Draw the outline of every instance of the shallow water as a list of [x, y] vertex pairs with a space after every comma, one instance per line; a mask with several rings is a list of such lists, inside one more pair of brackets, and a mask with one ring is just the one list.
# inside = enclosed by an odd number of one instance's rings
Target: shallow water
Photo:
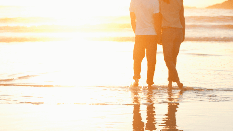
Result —
[[[133, 52], [133, 42], [114, 42], [78, 41], [63, 41], [61, 42], [41, 42], [9, 43], [11, 44], [3, 43], [0, 44], [0, 67], [1, 71], [0, 76], [1, 77], [0, 84], [3, 85], [13, 85], [48, 86], [126, 86], [130, 85], [132, 81], [133, 69], [132, 50]], [[208, 88], [212, 89], [219, 88], [232, 88], [233, 70], [232, 72], [233, 64], [233, 53], [232, 42], [184, 42], [181, 46], [180, 53], [178, 57], [178, 63], [177, 67], [181, 80], [186, 86], [193, 87]], [[167, 81], [167, 69], [163, 59], [162, 48], [159, 44], [158, 51], [156, 68], [154, 80], [155, 85], [166, 85]], [[142, 65], [142, 78], [140, 82], [141, 86], [146, 86], [146, 59], [144, 59]]]
[[186, 87], [187, 91], [181, 91], [177, 89], [167, 90], [166, 86], [153, 86], [153, 89], [149, 89], [145, 87], [134, 88], [118, 86], [120, 87], [45, 87], [1, 87], [0, 98], [1, 98], [0, 103], [1, 110], [0, 114], [1, 118], [0, 124], [2, 130], [7, 131], [13, 130], [17, 131], [26, 130], [33, 130], [37, 131], [44, 130], [97, 130], [114, 130], [118, 131], [123, 130], [157, 130], [176, 129], [188, 131], [205, 130], [210, 130], [214, 131], [223, 130], [231, 130], [232, 128], [231, 119], [233, 115], [232, 100], [233, 102], [233, 90], [215, 90]]
[[231, 122], [233, 107], [232, 103], [233, 99], [232, 80], [233, 76], [232, 65], [233, 53], [232, 42], [184, 42], [181, 47], [177, 67], [181, 80], [185, 86], [185, 91], [181, 92], [175, 85], [172, 91], [167, 90], [167, 70], [163, 58], [161, 46], [158, 46], [158, 51], [157, 62], [154, 80], [155, 84], [152, 90], [148, 90], [146, 86], [146, 58], [142, 64], [142, 78], [140, 81], [140, 89], [130, 88], [132, 80], [132, 56], [133, 42], [111, 42], [64, 41], [60, 42], [51, 42], [1, 43], [0, 62], [1, 71], [0, 92], [0, 126], [2, 130], [7, 131], [36, 130], [118, 130], [157, 130], [176, 129], [188, 131], [205, 130], [217, 131], [220, 130], [232, 130]]
[[[146, 86], [146, 58], [142, 64], [142, 77], [139, 88], [130, 88], [133, 74], [133, 64], [132, 55], [134, 40], [134, 35], [130, 25], [128, 7], [120, 8], [111, 2], [115, 7], [110, 10], [116, 13], [103, 11], [89, 12], [88, 18], [86, 13], [76, 14], [81, 8], [73, 7], [67, 10], [44, 8], [42, 12], [38, 7], [1, 7], [0, 22], [0, 116], [0, 131], [32, 131], [53, 130], [60, 131], [69, 130], [73, 131], [96, 130], [100, 131], [111, 130], [121, 131], [156, 130], [176, 130], [195, 131], [203, 130], [207, 131], [232, 130], [233, 102], [233, 62], [232, 10], [196, 9], [185, 9], [186, 25], [186, 40], [181, 47], [177, 67], [180, 78], [185, 87], [184, 91], [178, 90], [176, 84], [172, 91], [167, 89], [167, 69], [163, 60], [162, 47], [158, 45], [157, 61], [153, 89], [149, 90]], [[100, 14], [104, 16], [97, 17]]]

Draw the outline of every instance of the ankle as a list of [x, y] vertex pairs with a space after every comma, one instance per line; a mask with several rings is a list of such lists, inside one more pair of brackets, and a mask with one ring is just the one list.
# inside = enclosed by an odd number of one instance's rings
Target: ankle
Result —
[[139, 85], [139, 79], [134, 79], [134, 81], [132, 85], [134, 87], [140, 86]]
[[177, 82], [177, 84], [179, 88], [183, 88], [183, 82], [182, 84], [179, 80], [179, 82]]
[[172, 88], [172, 83], [173, 82], [169, 81], [168, 86], [168, 88]]
[[177, 83], [177, 85], [181, 84], [180, 81], [175, 82]]

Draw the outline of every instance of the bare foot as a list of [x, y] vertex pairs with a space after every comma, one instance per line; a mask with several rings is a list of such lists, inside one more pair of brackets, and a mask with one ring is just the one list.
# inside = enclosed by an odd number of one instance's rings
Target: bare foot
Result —
[[139, 84], [139, 80], [137, 78], [134, 83], [133, 82], [132, 87], [138, 87], [139, 86], [138, 82]]
[[181, 89], [183, 89], [183, 84], [181, 82], [177, 82], [178, 87]]

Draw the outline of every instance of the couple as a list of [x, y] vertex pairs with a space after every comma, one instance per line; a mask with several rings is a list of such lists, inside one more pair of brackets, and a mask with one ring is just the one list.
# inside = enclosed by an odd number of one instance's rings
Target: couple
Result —
[[146, 53], [147, 63], [147, 83], [149, 88], [154, 84], [153, 80], [155, 69], [156, 62], [157, 42], [158, 44], [162, 43], [163, 49], [164, 58], [166, 65], [168, 69], [168, 87], [172, 89], [172, 82], [176, 82], [179, 88], [182, 89], [183, 85], [180, 81], [176, 68], [177, 54], [178, 56], [180, 45], [184, 41], [185, 31], [185, 22], [184, 13], [183, 0], [131, 0], [130, 7], [130, 12], [131, 22], [132, 28], [135, 34], [135, 43], [133, 52], [134, 68], [134, 74], [133, 78], [135, 81], [133, 86], [137, 86], [140, 78], [141, 68], [141, 63]]

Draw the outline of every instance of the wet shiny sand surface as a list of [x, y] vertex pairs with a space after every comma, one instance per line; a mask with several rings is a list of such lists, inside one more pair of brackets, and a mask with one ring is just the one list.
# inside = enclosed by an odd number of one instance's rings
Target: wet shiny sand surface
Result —
[[2, 70], [0, 85], [0, 130], [7, 131], [37, 131], [48, 130], [65, 131], [63, 130], [78, 131], [95, 130], [100, 131], [113, 130], [117, 131], [166, 130], [174, 130], [195, 131], [203, 130], [207, 131], [232, 130], [233, 104], [233, 85], [232, 81], [233, 77], [233, 55], [232, 42], [184, 42], [181, 46], [177, 67], [181, 81], [184, 83], [185, 91], [180, 91], [175, 84], [173, 90], [167, 90], [167, 69], [163, 60], [162, 47], [158, 45], [157, 62], [154, 80], [155, 84], [151, 90], [146, 87], [146, 59], [142, 64], [142, 78], [139, 84], [140, 88], [129, 88], [132, 81], [133, 68], [132, 59], [133, 42], [92, 42], [88, 42], [77, 47], [77, 42], [70, 43], [60, 42], [49, 42], [39, 43], [24, 43], [10, 44], [2, 43], [0, 46], [2, 50], [0, 53], [0, 66]]
[[231, 119], [233, 115], [233, 90], [224, 90], [199, 88], [185, 87], [185, 90], [180, 90], [175, 86], [171, 91], [165, 86], [155, 86], [151, 89], [144, 87], [87, 87], [15, 87], [1, 87], [0, 98], [1, 117], [0, 126], [5, 131], [20, 131], [31, 130], [35, 131], [46, 130], [59, 130], [57, 131], [69, 130], [73, 131], [78, 130], [128, 130], [170, 130], [168, 129], [189, 131], [202, 130], [209, 130], [213, 131], [224, 130], [229, 130], [233, 128]]

